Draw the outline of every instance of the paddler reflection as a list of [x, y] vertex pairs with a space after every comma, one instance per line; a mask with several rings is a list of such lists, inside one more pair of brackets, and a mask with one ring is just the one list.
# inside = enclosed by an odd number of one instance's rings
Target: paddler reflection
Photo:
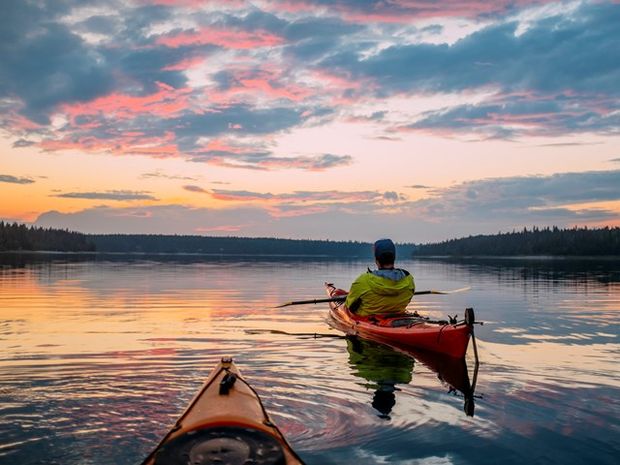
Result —
[[346, 338], [350, 364], [354, 375], [367, 381], [364, 386], [368, 389], [374, 389], [372, 405], [379, 413], [379, 417], [388, 419], [396, 400], [397, 384], [407, 384], [411, 381], [414, 364], [414, 359], [387, 346], [370, 341], [351, 336]]
[[[390, 414], [396, 403], [396, 392], [400, 390], [397, 386], [409, 384], [412, 380], [413, 371], [416, 361], [421, 363], [437, 374], [438, 379], [448, 387], [448, 393], [461, 394], [464, 398], [464, 410], [467, 416], [474, 416], [474, 388], [469, 380], [468, 371], [465, 359], [456, 359], [442, 355], [395, 348], [376, 342], [358, 338], [352, 335], [346, 338], [350, 364], [354, 375], [365, 380], [365, 388], [374, 390], [371, 404], [381, 418], [390, 419]], [[478, 373], [476, 369], [474, 376]]]

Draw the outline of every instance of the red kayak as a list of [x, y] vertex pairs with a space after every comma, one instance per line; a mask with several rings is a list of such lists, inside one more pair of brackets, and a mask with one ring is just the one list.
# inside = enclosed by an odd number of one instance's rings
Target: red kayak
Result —
[[[426, 350], [445, 354], [452, 357], [461, 358], [465, 356], [472, 331], [474, 320], [473, 309], [467, 309], [465, 313], [465, 320], [460, 322], [434, 321], [413, 314], [359, 316], [349, 311], [343, 301], [329, 302], [331, 319], [335, 327], [350, 335], [355, 335], [368, 339], [389, 344]], [[325, 288], [329, 297], [347, 296], [347, 291], [336, 288], [333, 284], [326, 283]]]

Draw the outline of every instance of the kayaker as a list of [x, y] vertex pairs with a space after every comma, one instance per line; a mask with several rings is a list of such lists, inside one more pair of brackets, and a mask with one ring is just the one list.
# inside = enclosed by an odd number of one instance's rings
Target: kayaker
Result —
[[391, 239], [378, 239], [373, 246], [375, 261], [378, 269], [368, 271], [360, 275], [352, 284], [345, 303], [350, 311], [361, 316], [367, 316], [375, 314], [385, 314], [404, 313], [407, 306], [412, 299], [415, 288], [413, 277], [407, 270], [395, 268], [396, 248]]

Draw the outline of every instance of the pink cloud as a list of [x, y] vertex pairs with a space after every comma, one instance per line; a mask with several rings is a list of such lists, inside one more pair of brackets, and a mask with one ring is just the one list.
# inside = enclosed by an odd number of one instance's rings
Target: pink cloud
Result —
[[274, 12], [283, 12], [291, 14], [310, 14], [314, 15], [329, 14], [336, 15], [349, 22], [363, 24], [371, 22], [404, 24], [419, 19], [456, 17], [473, 18], [494, 13], [501, 13], [516, 7], [552, 3], [554, 0], [497, 0], [492, 2], [480, 0], [445, 0], [441, 2], [434, 0], [392, 0], [384, 2], [377, 2], [372, 5], [364, 2], [347, 2], [335, 1], [328, 5], [315, 3], [308, 0], [264, 0], [262, 6], [267, 10]]
[[4, 127], [10, 128], [12, 131], [19, 132], [26, 131], [24, 132], [34, 131], [42, 128], [42, 125], [38, 124], [23, 116], [14, 111], [11, 111], [3, 115], [0, 113], [0, 124]]
[[321, 214], [329, 211], [329, 208], [325, 206], [303, 206], [303, 208], [290, 209], [284, 210], [280, 210], [276, 208], [269, 208], [268, 210], [273, 218], [291, 218], [304, 216]]
[[14, 127], [19, 129], [26, 130], [31, 130], [40, 128], [42, 126], [21, 115], [16, 115], [13, 117]]
[[[196, 9], [211, 5], [218, 7], [222, 6], [222, 0], [139, 0], [139, 3], [151, 5], [159, 5], [175, 7], [184, 7]], [[246, 0], [226, 0], [226, 6], [229, 8], [240, 8], [247, 5]]]
[[197, 233], [202, 233], [225, 232], [238, 232], [249, 225], [243, 224], [241, 225], [225, 225], [209, 227], [200, 227], [193, 229]]
[[267, 31], [260, 31], [252, 32], [226, 29], [212, 28], [203, 28], [196, 32], [181, 32], [160, 37], [155, 43], [173, 48], [192, 45], [215, 45], [230, 49], [251, 49], [263, 47], [270, 47], [282, 44], [284, 39]]
[[184, 59], [174, 64], [166, 66], [161, 70], [168, 71], [183, 71], [194, 68], [202, 64], [205, 60], [205, 56], [195, 56], [197, 57], [192, 57]]
[[53, 140], [51, 139], [45, 140], [38, 144], [41, 149], [51, 152], [57, 151], [76, 150], [83, 152], [94, 153], [109, 153], [117, 155], [147, 155], [158, 158], [171, 157], [179, 155], [178, 147], [172, 143], [174, 136], [173, 132], [168, 132], [160, 137], [144, 137], [140, 132], [129, 132], [127, 133], [121, 133], [109, 139], [105, 138], [98, 138], [90, 136], [76, 138], [68, 136], [64, 138]]
[[230, 71], [233, 78], [234, 85], [222, 92], [218, 92], [211, 89], [206, 90], [208, 97], [211, 102], [223, 104], [229, 104], [235, 101], [242, 100], [246, 97], [265, 97], [276, 100], [281, 99], [285, 99], [294, 102], [302, 101], [314, 95], [316, 90], [306, 86], [297, 84], [291, 84], [287, 78], [278, 70], [278, 65], [274, 63], [260, 67], [255, 67], [244, 69], [234, 69]]
[[[320, 157], [285, 157], [267, 156], [263, 159], [258, 159], [246, 160], [242, 158], [238, 160], [231, 156], [223, 156], [215, 154], [204, 160], [207, 163], [216, 166], [230, 168], [251, 169], [256, 170], [267, 171], [277, 169], [297, 169], [314, 172], [320, 172], [329, 169], [329, 167], [322, 165]], [[351, 162], [341, 162], [341, 164], [348, 164]]]
[[149, 95], [135, 96], [118, 93], [113, 93], [85, 103], [68, 104], [61, 107], [61, 111], [67, 114], [74, 125], [77, 116], [100, 115], [110, 116], [119, 119], [132, 119], [138, 114], [146, 113], [163, 117], [174, 116], [189, 107], [189, 99], [192, 89], [188, 88], [176, 89], [166, 84], [159, 82], [157, 84], [158, 91]]
[[446, 0], [439, 2], [435, 0], [393, 0], [389, 2], [377, 3], [374, 8], [365, 10], [349, 5], [337, 5], [336, 9], [343, 19], [350, 22], [365, 24], [369, 22], [382, 23], [394, 23], [398, 24], [409, 23], [413, 20], [419, 19], [442, 18], [474, 18], [495, 13], [505, 12], [517, 6], [522, 6], [552, 3], [554, 0], [498, 0], [494, 1], [476, 0]]
[[242, 153], [246, 151], [250, 149], [245, 149], [239, 146], [235, 146], [233, 143], [229, 142], [224, 139], [211, 139], [203, 146], [200, 152], [222, 151], [226, 152], [237, 153]]
[[255, 202], [260, 201], [279, 204], [283, 203], [302, 204], [319, 203], [324, 204], [338, 202], [354, 202], [375, 201], [383, 198], [383, 194], [375, 191], [360, 191], [356, 192], [336, 191], [319, 191], [297, 192], [277, 194], [243, 191], [221, 190], [215, 189], [212, 194], [212, 197], [217, 200], [239, 202]]
[[346, 76], [332, 74], [325, 70], [315, 70], [310, 75], [313, 80], [317, 82], [317, 87], [321, 89], [322, 94], [329, 97], [332, 105], [337, 106], [349, 106], [356, 103], [361, 103], [363, 99], [368, 98], [368, 95], [372, 95], [372, 91], [376, 89], [376, 85], [372, 80], [368, 79], [353, 78]]
[[303, 13], [314, 13], [321, 8], [310, 1], [300, 0], [263, 0], [263, 6], [266, 10], [274, 12], [278, 11], [292, 14]]

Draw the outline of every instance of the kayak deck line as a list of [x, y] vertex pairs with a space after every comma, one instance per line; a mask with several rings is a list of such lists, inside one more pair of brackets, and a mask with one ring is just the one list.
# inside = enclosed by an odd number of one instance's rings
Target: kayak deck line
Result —
[[179, 465], [188, 463], [202, 465], [228, 464], [233, 465], [303, 465], [303, 462], [290, 446], [265, 409], [257, 392], [240, 374], [231, 357], [223, 358], [210, 374], [203, 386], [156, 448], [147, 457], [141, 465]]

